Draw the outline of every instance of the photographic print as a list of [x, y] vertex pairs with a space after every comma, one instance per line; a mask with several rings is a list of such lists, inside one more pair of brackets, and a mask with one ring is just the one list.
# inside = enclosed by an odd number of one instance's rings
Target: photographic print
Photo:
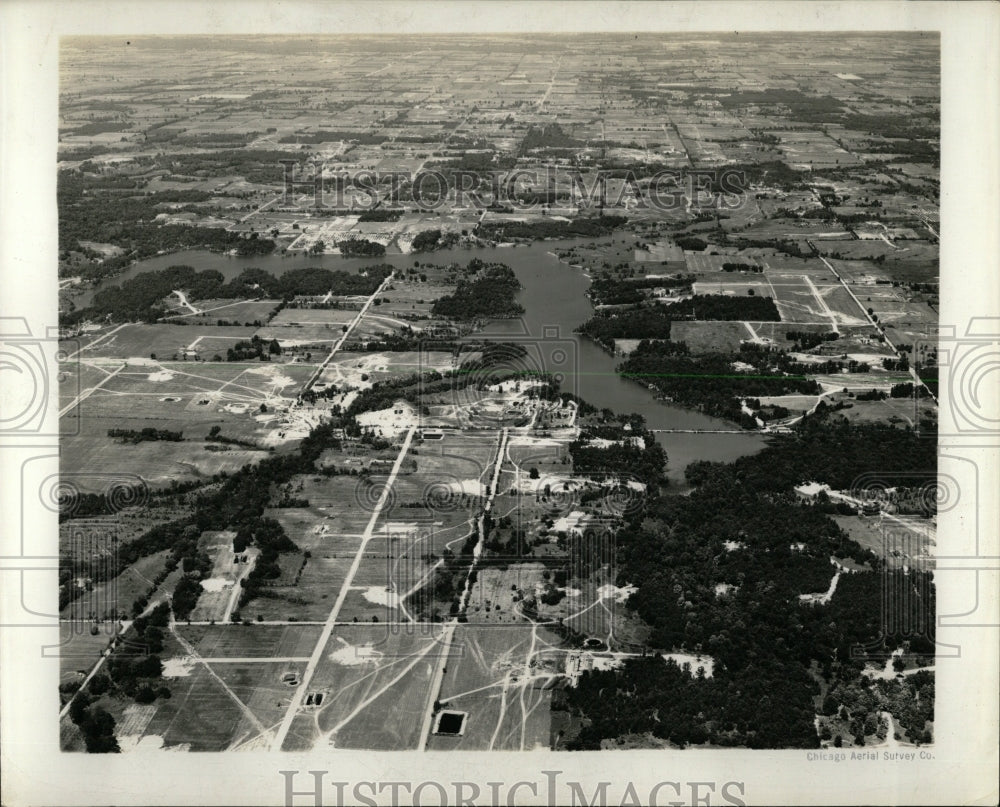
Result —
[[[332, 5], [308, 18], [247, 2], [186, 22], [142, 21], [133, 8], [101, 25], [75, 14], [44, 37], [26, 10], [18, 20], [38, 49], [37, 121], [8, 68], [3, 91], [19, 101], [4, 138], [41, 158], [5, 159], [4, 315], [0, 318], [4, 484], [4, 751], [19, 759], [33, 741], [55, 777], [14, 766], [10, 803], [567, 804], [940, 803], [989, 803], [995, 747], [997, 353], [994, 113], [968, 59], [1000, 18], [968, 11], [949, 28], [930, 4], [875, 4], [872, 18], [840, 8], [791, 23], [778, 4], [751, 25], [739, 2], [732, 23], [667, 4], [548, 4], [528, 5], [454, 3], [359, 6]], [[5, 64], [30, 65], [33, 51], [14, 38]]]
[[83, 751], [285, 749], [496, 750], [703, 747], [911, 750], [932, 744], [935, 694], [933, 613], [936, 510], [948, 495], [936, 476], [940, 38], [920, 33], [480, 36], [67, 38], [61, 48], [59, 187], [61, 336], [79, 343], [61, 412], [60, 585], [64, 748]]

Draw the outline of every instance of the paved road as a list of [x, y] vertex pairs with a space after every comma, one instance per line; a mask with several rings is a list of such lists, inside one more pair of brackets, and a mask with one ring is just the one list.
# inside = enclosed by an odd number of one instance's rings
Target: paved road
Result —
[[[500, 435], [494, 470], [489, 493], [482, 512], [476, 521], [479, 538], [473, 552], [473, 558], [470, 564], [457, 613], [464, 613], [471, 593], [471, 577], [483, 550], [485, 538], [485, 515], [491, 510], [498, 484], [499, 477], [506, 453], [506, 446], [509, 435], [508, 429], [503, 429]], [[425, 752], [433, 724], [434, 704], [439, 698], [451, 646], [458, 623], [458, 618], [456, 614], [447, 624], [442, 635], [443, 640], [435, 671], [430, 688], [417, 750]]]
[[319, 377], [350, 335], [353, 330], [358, 324], [378, 297], [382, 294], [385, 288], [394, 277], [394, 272], [390, 272], [374, 293], [368, 299], [362, 308], [348, 326], [340, 338], [333, 346], [330, 353], [318, 367], [304, 386], [302, 392], [309, 390]]
[[[881, 332], [877, 323], [868, 312], [866, 307], [861, 302], [847, 283], [843, 279], [836, 270], [826, 259], [821, 256], [820, 259], [833, 274], [847, 291], [863, 313], [865, 317], [875, 329]], [[935, 394], [923, 381], [918, 375], [915, 368], [911, 365], [909, 369], [909, 374], [915, 385], [923, 387], [934, 401], [938, 402]], [[887, 335], [883, 334], [886, 342], [897, 356], [901, 356], [899, 349], [894, 345]]]
[[413, 439], [416, 429], [412, 427], [407, 433], [399, 453], [370, 518], [358, 550], [309, 660], [301, 682], [270, 745], [270, 750], [280, 750], [286, 738], [295, 717], [307, 693], [310, 682], [322, 658], [323, 652], [337, 623], [337, 617], [350, 590], [352, 582], [364, 556], [366, 546], [373, 536], [375, 527], [382, 511], [390, 497], [390, 491]]

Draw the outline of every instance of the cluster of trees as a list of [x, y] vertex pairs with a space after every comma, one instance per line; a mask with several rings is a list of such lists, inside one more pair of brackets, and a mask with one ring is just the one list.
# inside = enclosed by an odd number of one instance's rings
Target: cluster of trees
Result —
[[[741, 237], [736, 237], [736, 245], [739, 249], [758, 248], [776, 249], [790, 256], [804, 259], [819, 254], [810, 248], [803, 249], [797, 241], [790, 239], [752, 239]], [[838, 254], [832, 257], [840, 257]]]
[[627, 217], [614, 215], [601, 215], [597, 217], [585, 217], [564, 221], [548, 220], [528, 222], [509, 221], [505, 222], [486, 222], [478, 228], [477, 234], [483, 238], [495, 241], [505, 241], [515, 238], [534, 240], [547, 239], [557, 239], [575, 237], [598, 237], [605, 236], [627, 223]]
[[444, 393], [453, 393], [471, 386], [483, 387], [513, 378], [524, 378], [518, 361], [527, 353], [525, 346], [514, 343], [487, 342], [482, 344], [469, 343], [465, 346], [471, 350], [481, 350], [481, 357], [463, 360], [458, 369], [444, 374], [435, 371], [388, 378], [367, 389], [360, 390], [344, 414], [348, 433], [361, 433], [354, 420], [359, 413], [389, 408], [396, 400], [404, 400], [415, 406], [420, 406], [423, 398], [429, 398]]
[[359, 238], [353, 238], [338, 242], [338, 247], [342, 255], [346, 257], [380, 257], [385, 255], [385, 246], [377, 242]]
[[178, 562], [183, 573], [177, 583], [171, 599], [171, 605], [176, 618], [185, 619], [189, 617], [203, 591], [200, 581], [211, 572], [213, 565], [211, 557], [198, 545], [201, 531], [196, 524], [188, 524], [183, 529], [179, 538], [172, 548], [173, 556]]
[[392, 265], [380, 264], [359, 269], [355, 274], [344, 270], [333, 270], [322, 268], [312, 268], [292, 269], [276, 277], [265, 271], [255, 268], [248, 268], [229, 284], [227, 289], [228, 295], [212, 295], [241, 297], [254, 292], [270, 297], [279, 297], [286, 300], [298, 295], [324, 295], [329, 292], [335, 295], [372, 295], [392, 270]]
[[405, 211], [399, 208], [388, 208], [381, 207], [364, 211], [359, 215], [358, 222], [391, 222], [398, 221]]
[[780, 670], [763, 666], [757, 670], [759, 676], [716, 675], [709, 677], [679, 667], [675, 661], [651, 655], [629, 660], [618, 670], [584, 672], [576, 687], [565, 690], [565, 704], [568, 710], [582, 716], [584, 725], [577, 735], [567, 740], [569, 749], [598, 750], [605, 739], [652, 736], [681, 747], [709, 742], [719, 746], [778, 747], [817, 747], [809, 703], [811, 688], [808, 676], [783, 677]]
[[[112, 579], [137, 560], [142, 557], [167, 549], [171, 549], [174, 541], [179, 538], [187, 522], [185, 518], [154, 526], [137, 538], [126, 543], [117, 543], [115, 552], [108, 554], [101, 554], [88, 564], [82, 576], [78, 564], [68, 555], [60, 555], [59, 588], [59, 604], [60, 610], [79, 596], [81, 590], [76, 586], [75, 578], [84, 576], [96, 582]], [[168, 568], [175, 568], [177, 560], [169, 557], [167, 564]]]
[[439, 170], [445, 169], [441, 175], [448, 183], [450, 187], [455, 186], [459, 180], [459, 172], [483, 172], [509, 170], [516, 166], [518, 160], [512, 155], [502, 155], [493, 150], [492, 144], [483, 140], [479, 145], [468, 147], [484, 149], [479, 151], [467, 151], [456, 157], [448, 159], [436, 161], [429, 166]]
[[[816, 747], [819, 743], [814, 724], [820, 690], [811, 668], [829, 681], [867, 686], [861, 672], [867, 654], [879, 665], [886, 652], [907, 642], [914, 652], [933, 653], [935, 598], [931, 573], [887, 569], [879, 558], [853, 541], [819, 509], [796, 500], [791, 487], [812, 479], [843, 488], [859, 476], [885, 468], [934, 469], [934, 441], [884, 426], [852, 426], [809, 419], [799, 434], [779, 437], [761, 452], [732, 462], [689, 465], [688, 478], [698, 485], [689, 495], [656, 497], [618, 533], [620, 580], [638, 587], [627, 604], [651, 626], [650, 647], [709, 654], [714, 662], [713, 677], [693, 676], [656, 656], [630, 660], [618, 670], [584, 673], [576, 690], [566, 690], [567, 708], [582, 721], [583, 729], [569, 741], [570, 747], [599, 748], [602, 740], [649, 734], [679, 745], [702, 743], [756, 747]], [[842, 575], [832, 597], [825, 604], [803, 605], [798, 595], [827, 591], [835, 570], [828, 558], [849, 558], [871, 570]], [[886, 585], [898, 594], [900, 606], [910, 609], [890, 626], [881, 617]], [[913, 709], [914, 697], [901, 706], [887, 696], [888, 709], [913, 712], [907, 721], [922, 731], [933, 705]], [[832, 711], [844, 703], [836, 686]], [[932, 687], [920, 695], [933, 703]], [[933, 685], [926, 676], [916, 687]]]
[[336, 295], [371, 295], [393, 268], [387, 264], [363, 268], [356, 273], [318, 268], [292, 269], [278, 277], [258, 268], [247, 268], [235, 279], [227, 283], [221, 273], [215, 270], [198, 271], [187, 265], [177, 265], [153, 272], [143, 272], [117, 286], [108, 287], [96, 293], [90, 307], [72, 313], [70, 321], [110, 318], [115, 321], [141, 321], [152, 322], [167, 314], [163, 300], [177, 290], [184, 290], [189, 299], [275, 297], [287, 300], [297, 295], [318, 295], [330, 292]]
[[69, 711], [70, 719], [81, 729], [87, 753], [119, 753], [120, 749], [115, 736], [115, 719], [99, 702], [104, 695], [132, 697], [137, 703], [148, 704], [159, 698], [171, 698], [169, 687], [162, 685], [162, 663], [157, 653], [162, 652], [164, 631], [169, 621], [169, 607], [163, 603], [145, 617], [138, 617], [113, 650], [106, 664], [105, 671], [94, 676], [84, 691], [73, 692], [77, 685], [61, 686], [60, 692], [73, 698]]
[[297, 552], [299, 548], [286, 534], [280, 523], [271, 518], [260, 518], [253, 525], [241, 529], [234, 540], [234, 552], [243, 552], [249, 544], [254, 544], [261, 550], [253, 570], [242, 580], [243, 590], [240, 596], [239, 604], [241, 608], [251, 601], [269, 581], [275, 580], [281, 576], [281, 570], [278, 562], [280, 554], [285, 553]]
[[793, 350], [797, 352], [810, 350], [825, 342], [835, 341], [839, 338], [839, 334], [835, 332], [827, 332], [823, 333], [804, 331], [788, 331], [784, 334], [786, 339], [794, 343]]
[[116, 428], [107, 430], [108, 436], [122, 443], [136, 444], [148, 441], [160, 441], [179, 442], [183, 440], [183, 433], [179, 431], [171, 431], [148, 427], [138, 430]]
[[[654, 435], [646, 430], [640, 416], [634, 414], [631, 421], [588, 426], [581, 431], [579, 439], [570, 443], [569, 447], [574, 473], [583, 474], [599, 478], [614, 476], [634, 477], [655, 490], [663, 481], [664, 469], [667, 459], [666, 452], [656, 440]], [[613, 444], [602, 447], [590, 444], [594, 439], [611, 440]]]
[[741, 321], [780, 321], [780, 314], [771, 297], [724, 295], [695, 295], [689, 298], [662, 306], [667, 315], [675, 319]]
[[282, 350], [277, 340], [273, 339], [269, 342], [254, 334], [249, 341], [243, 340], [237, 342], [231, 347], [227, 349], [226, 360], [230, 362], [246, 361], [255, 359], [262, 360], [270, 360], [271, 356], [280, 355]]
[[149, 604], [149, 600], [160, 586], [177, 566], [178, 562], [177, 558], [171, 554], [167, 558], [163, 568], [151, 579], [149, 579], [149, 585], [145, 593], [140, 593], [133, 602], [131, 608], [131, 617], [136, 618], [146, 610]]
[[829, 121], [844, 109], [842, 102], [830, 95], [809, 95], [797, 89], [777, 88], [768, 88], [761, 90], [741, 90], [737, 92], [718, 90], [709, 91], [709, 95], [725, 108], [734, 109], [750, 106], [758, 107], [762, 106], [779, 107], [782, 116], [791, 120], [816, 123], [824, 123]]
[[116, 321], [138, 321], [152, 322], [168, 313], [162, 301], [176, 290], [185, 290], [191, 299], [198, 299], [213, 296], [222, 288], [224, 281], [222, 274], [215, 270], [206, 270], [199, 272], [189, 266], [178, 265], [154, 272], [143, 272], [117, 286], [111, 286], [96, 293], [90, 307], [73, 313], [79, 319], [97, 319], [110, 318]]
[[453, 246], [459, 242], [459, 235], [454, 232], [444, 232], [439, 229], [431, 229], [422, 231], [412, 240], [412, 250], [415, 252], [427, 252], [439, 249], [445, 249]]
[[821, 415], [805, 417], [793, 435], [774, 436], [760, 453], [739, 459], [732, 463], [698, 462], [687, 466], [686, 477], [695, 484], [705, 484], [715, 479], [720, 486], [739, 484], [757, 492], [772, 493], [791, 490], [794, 486], [811, 481], [828, 484], [835, 490], [850, 490], [866, 473], [873, 472], [876, 479], [904, 476], [915, 483], [922, 478], [929, 482], [936, 477], [936, 443], [934, 439], [885, 424], [852, 424], [842, 421], [828, 421]]
[[708, 242], [698, 236], [685, 235], [675, 237], [675, 241], [682, 250], [691, 251], [704, 251], [708, 246]]
[[609, 348], [615, 338], [669, 339], [671, 322], [678, 320], [780, 321], [780, 315], [771, 297], [741, 297], [729, 295], [695, 295], [687, 299], [670, 303], [645, 306], [639, 305], [623, 309], [599, 311], [589, 320], [579, 327], [576, 331]]
[[935, 698], [934, 673], [927, 670], [920, 670], [912, 675], [897, 679], [869, 681], [834, 678], [822, 703], [821, 712], [825, 719], [821, 734], [823, 739], [833, 739], [835, 747], [841, 746], [844, 734], [851, 737], [854, 745], [865, 745], [865, 737], [875, 735], [882, 739], [889, 729], [881, 720], [880, 712], [889, 711], [904, 730], [910, 742], [929, 743], [933, 738], [926, 725], [933, 720]]
[[577, 328], [577, 332], [592, 339], [606, 348], [610, 349], [615, 338], [669, 339], [672, 319], [663, 305], [644, 307], [637, 307], [619, 310], [600, 312]]
[[[260, 447], [257, 443], [251, 440], [229, 437], [221, 434], [221, 427], [217, 425], [212, 426], [208, 434], [205, 438], [207, 442], [217, 443], [225, 445], [236, 445], [253, 449], [259, 449]], [[260, 407], [260, 412], [266, 412], [266, 405], [262, 403]], [[273, 451], [273, 446], [268, 448]]]
[[[388, 135], [365, 132], [341, 130], [316, 130], [309, 132], [298, 132], [284, 136], [278, 141], [284, 143], [310, 145], [315, 145], [323, 143], [344, 141], [357, 143], [363, 145], [378, 145], [391, 140]], [[287, 152], [282, 152], [284, 159], [287, 159]]]
[[763, 268], [756, 264], [741, 262], [723, 262], [722, 266], [722, 270], [728, 272], [748, 272], [759, 273], [763, 272]]
[[[117, 512], [119, 508], [115, 504], [113, 498], [106, 493], [80, 493], [59, 500], [59, 520], [63, 521], [75, 518], [84, 518], [101, 515], [109, 515]], [[133, 502], [138, 502], [143, 500], [147, 492], [146, 486], [142, 484], [115, 486], [114, 491], [115, 495], [120, 501]]]
[[[939, 127], [931, 123], [931, 118], [917, 118], [913, 119], [893, 114], [865, 114], [854, 113], [844, 116], [843, 122], [846, 128], [900, 141], [891, 144], [891, 151], [895, 153], [901, 148], [903, 153], [908, 153], [905, 149], [906, 142], [925, 141], [938, 138], [940, 134]], [[927, 149], [923, 148], [919, 153], [927, 153]], [[925, 142], [924, 146], [931, 146]]]
[[564, 132], [560, 124], [553, 122], [542, 127], [530, 126], [519, 146], [519, 155], [523, 156], [535, 149], [546, 148], [579, 148], [584, 146], [585, 142], [570, 136]]
[[[617, 368], [622, 377], [635, 379], [658, 390], [666, 399], [701, 410], [709, 414], [740, 422], [742, 415], [739, 399], [749, 397], [775, 396], [789, 394], [817, 394], [822, 390], [812, 378], [788, 374], [774, 366], [776, 358], [783, 354], [772, 354], [766, 351], [742, 351], [738, 354], [715, 353], [691, 357], [683, 343], [644, 341]], [[753, 372], [735, 372], [734, 365], [737, 361], [752, 365]]]
[[[137, 191], [132, 195], [122, 195], [121, 178], [92, 177], [78, 172], [62, 171], [59, 176], [57, 199], [59, 211], [59, 241], [61, 254], [66, 255], [72, 250], [80, 250], [79, 241], [94, 241], [113, 244], [124, 250], [122, 255], [102, 259], [81, 267], [74, 267], [72, 271], [90, 279], [98, 279], [118, 274], [134, 261], [185, 248], [204, 248], [220, 252], [235, 250], [241, 255], [268, 254], [274, 250], [275, 242], [256, 233], [245, 235], [220, 228], [157, 223], [155, 217], [163, 211], [160, 204], [174, 201], [173, 191], [140, 194], [135, 180], [124, 180]], [[198, 192], [184, 192], [192, 195], [188, 198], [196, 202], [209, 197]], [[202, 212], [199, 207], [187, 206], [171, 212]]]
[[423, 230], [413, 239], [412, 248], [414, 252], [423, 252], [433, 250], [440, 241], [442, 233], [441, 229]]
[[70, 719], [75, 723], [82, 733], [87, 753], [120, 753], [120, 748], [114, 733], [116, 723], [113, 716], [105, 709], [98, 705], [93, 705], [96, 700], [85, 691], [77, 693], [69, 710]]
[[466, 321], [484, 318], [509, 318], [523, 313], [524, 309], [515, 299], [520, 283], [512, 269], [505, 264], [485, 263], [478, 259], [472, 259], [466, 269], [467, 276], [460, 279], [454, 292], [435, 301], [431, 310], [433, 315]]
[[280, 183], [284, 170], [281, 160], [288, 160], [288, 152], [279, 150], [238, 148], [229, 150], [214, 150], [209, 153], [194, 151], [179, 153], [175, 150], [170, 150], [157, 154], [154, 158], [154, 166], [178, 175], [217, 176], [243, 176], [248, 182], [272, 185]]
[[654, 288], [689, 289], [694, 279], [692, 275], [675, 278], [622, 278], [603, 273], [592, 281], [588, 294], [596, 305], [615, 305], [641, 303], [647, 296], [644, 292]]

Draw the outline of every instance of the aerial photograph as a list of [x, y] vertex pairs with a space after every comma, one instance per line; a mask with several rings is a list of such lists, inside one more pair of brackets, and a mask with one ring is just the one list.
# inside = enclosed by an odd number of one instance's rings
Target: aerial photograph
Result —
[[430, 35], [65, 36], [60, 42], [58, 159], [59, 315], [59, 467], [48, 498], [59, 519], [59, 712], [59, 742], [64, 752], [549, 751], [665, 749], [842, 749], [856, 760], [902, 756], [934, 743], [936, 518], [949, 499], [937, 476], [941, 74], [938, 32], [843, 32]]

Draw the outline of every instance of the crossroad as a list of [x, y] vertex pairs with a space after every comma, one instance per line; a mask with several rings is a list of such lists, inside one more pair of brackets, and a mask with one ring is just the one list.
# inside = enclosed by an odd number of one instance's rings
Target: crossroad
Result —
[[378, 288], [367, 300], [357, 315], [349, 324], [341, 336], [333, 346], [330, 353], [317, 368], [303, 387], [303, 392], [308, 391], [319, 378], [330, 362], [339, 351], [354, 329], [358, 325], [374, 302], [382, 294], [394, 275], [394, 270], [383, 281]]
[[[894, 345], [888, 336], [879, 327], [877, 323], [849, 286], [826, 258], [820, 256], [820, 259], [839, 281], [862, 311], [867, 321], [882, 334], [887, 344], [897, 356], [901, 356], [899, 349]], [[919, 376], [915, 367], [911, 365], [908, 372], [915, 385], [924, 388], [933, 400], [937, 403], [936, 395]]]

